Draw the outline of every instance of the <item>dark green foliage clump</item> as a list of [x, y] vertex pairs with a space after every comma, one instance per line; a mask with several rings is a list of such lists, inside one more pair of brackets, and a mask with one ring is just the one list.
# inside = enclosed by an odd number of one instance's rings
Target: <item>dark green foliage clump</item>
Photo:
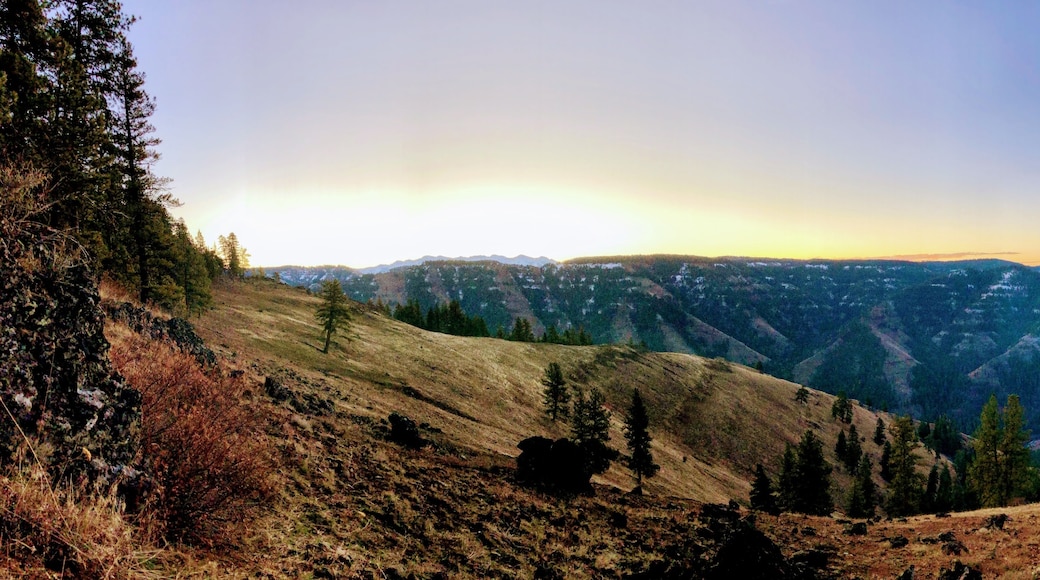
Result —
[[757, 464], [756, 468], [750, 496], [750, 504], [752, 509], [762, 511], [771, 514], [779, 513], [776, 495], [769, 477], [766, 473], [762, 464]]
[[618, 458], [619, 453], [608, 446], [609, 438], [610, 411], [604, 408], [605, 398], [600, 389], [592, 389], [591, 393], [587, 396], [579, 390], [573, 406], [572, 425], [572, 440], [581, 448], [585, 455], [586, 469], [591, 475], [605, 472], [613, 461]]
[[[862, 452], [862, 448], [858, 432], [855, 425], [850, 425], [849, 435], [845, 440], [841, 450], [837, 452], [838, 457], [841, 461], [849, 473], [854, 473], [859, 465]], [[844, 435], [844, 431], [842, 431], [841, 435]]]
[[807, 430], [797, 446], [787, 445], [782, 461], [778, 484], [781, 508], [787, 511], [817, 515], [828, 515], [833, 507], [829, 491], [831, 467], [826, 461], [823, 454], [823, 444], [811, 430]]
[[827, 353], [823, 362], [810, 379], [809, 386], [823, 390], [829, 390], [840, 386], [848, 392], [850, 396], [870, 405], [887, 405], [894, 401], [892, 390], [883, 372], [886, 353], [879, 340], [865, 324], [855, 323], [850, 325], [835, 348]]
[[973, 437], [974, 461], [968, 470], [969, 482], [983, 507], [1006, 506], [1011, 499], [1024, 496], [1031, 473], [1028, 448], [1029, 434], [1024, 428], [1024, 410], [1017, 395], [1009, 395], [1004, 410], [998, 409], [997, 398], [992, 395], [980, 414], [980, 424]]
[[839, 391], [839, 392], [832, 406], [831, 412], [832, 418], [835, 418], [844, 423], [851, 423], [853, 415], [853, 407], [851, 402], [844, 391]]
[[643, 477], [649, 478], [654, 476], [661, 467], [654, 462], [650, 447], [651, 440], [648, 430], [649, 418], [638, 389], [633, 392], [632, 401], [625, 419], [625, 426], [624, 430], [629, 456], [625, 458], [625, 463], [637, 477], [637, 486], [641, 486]]
[[944, 413], [937, 418], [934, 424], [922, 438], [922, 440], [926, 447], [939, 454], [952, 456], [963, 447], [961, 435], [958, 431], [952, 419]]
[[872, 478], [872, 464], [868, 455], [863, 455], [854, 471], [854, 479], [847, 496], [847, 512], [850, 517], [861, 518], [873, 517], [877, 503], [877, 490]]
[[920, 510], [922, 494], [922, 478], [916, 471], [916, 457], [913, 452], [917, 444], [917, 438], [912, 419], [908, 416], [898, 417], [890, 429], [893, 438], [888, 464], [890, 477], [889, 482], [889, 493], [886, 505], [886, 512], [893, 516], [901, 516], [912, 515]]
[[795, 395], [795, 401], [802, 404], [807, 404], [809, 396], [809, 390], [803, 386], [800, 386]]
[[427, 309], [425, 316], [418, 300], [411, 299], [405, 304], [395, 306], [393, 313], [394, 318], [425, 330], [459, 336], [489, 337], [488, 328], [483, 318], [479, 316], [469, 316], [463, 310], [459, 301], [453, 300], [446, 304], [436, 304]]
[[570, 394], [559, 363], [551, 362], [545, 370], [542, 382], [544, 386], [543, 395], [543, 400], [547, 413], [553, 422], [559, 417], [567, 417], [570, 413], [569, 403], [570, 399]]
[[876, 424], [874, 433], [873, 438], [873, 442], [877, 445], [883, 445], [887, 439], [885, 433], [885, 427], [884, 423], [880, 417], [878, 417]]

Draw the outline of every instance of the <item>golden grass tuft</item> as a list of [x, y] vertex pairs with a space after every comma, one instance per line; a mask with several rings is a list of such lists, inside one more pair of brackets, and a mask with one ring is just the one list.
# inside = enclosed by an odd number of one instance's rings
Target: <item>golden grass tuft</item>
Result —
[[6, 477], [0, 477], [0, 544], [4, 558], [21, 562], [22, 570], [38, 568], [37, 572], [27, 571], [34, 576], [43, 576], [46, 570], [73, 577], [106, 579], [145, 578], [153, 576], [146, 566], [155, 553], [151, 550], [139, 550], [141, 543], [135, 536], [135, 529], [123, 519], [120, 503], [113, 493], [79, 490], [69, 487], [52, 488], [50, 478], [42, 466], [35, 464], [23, 468]]

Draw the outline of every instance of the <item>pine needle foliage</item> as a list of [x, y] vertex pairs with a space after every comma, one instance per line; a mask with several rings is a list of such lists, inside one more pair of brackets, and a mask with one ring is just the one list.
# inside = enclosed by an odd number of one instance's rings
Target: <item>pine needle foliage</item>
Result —
[[625, 426], [624, 430], [629, 456], [623, 460], [636, 477], [637, 481], [637, 486], [641, 486], [643, 477], [651, 478], [659, 471], [660, 466], [654, 462], [650, 447], [651, 439], [648, 431], [649, 419], [646, 408], [642, 400], [639, 390], [637, 389], [633, 392], [632, 401], [625, 419]]
[[568, 389], [559, 362], [550, 362], [544, 372], [542, 382], [544, 386], [543, 399], [547, 414], [554, 423], [558, 417], [567, 417], [570, 413], [569, 403], [571, 395]]
[[349, 312], [347, 306], [347, 299], [338, 280], [333, 278], [323, 281], [319, 295], [322, 301], [316, 312], [316, 318], [321, 322], [324, 339], [323, 353], [327, 354], [333, 337], [341, 324], [349, 321]]

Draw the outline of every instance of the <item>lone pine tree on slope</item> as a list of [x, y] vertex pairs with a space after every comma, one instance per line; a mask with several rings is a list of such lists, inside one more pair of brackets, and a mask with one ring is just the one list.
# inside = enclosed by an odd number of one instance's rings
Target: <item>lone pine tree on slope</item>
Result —
[[340, 282], [335, 279], [323, 281], [321, 288], [320, 295], [322, 302], [316, 313], [316, 317], [323, 324], [324, 342], [323, 352], [327, 355], [332, 337], [341, 322], [346, 322], [349, 318], [347, 307], [347, 299], [343, 292]]
[[651, 439], [648, 432], [649, 417], [638, 389], [633, 392], [632, 401], [625, 422], [624, 432], [629, 452], [629, 456], [624, 459], [625, 463], [633, 472], [637, 480], [637, 486], [641, 486], [643, 476], [648, 478], [653, 477], [661, 467], [654, 463], [650, 447]]

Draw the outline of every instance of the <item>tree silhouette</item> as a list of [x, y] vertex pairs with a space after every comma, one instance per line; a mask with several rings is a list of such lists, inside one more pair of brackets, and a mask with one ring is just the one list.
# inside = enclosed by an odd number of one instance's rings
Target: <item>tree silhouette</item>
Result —
[[880, 446], [884, 444], [886, 440], [885, 429], [884, 423], [879, 416], [876, 423], [873, 439], [874, 443]]
[[771, 514], [775, 514], [779, 512], [777, 504], [777, 499], [770, 479], [766, 473], [761, 463], [756, 465], [755, 476], [750, 495], [750, 504], [752, 509], [762, 511]]
[[572, 423], [572, 439], [584, 451], [587, 471], [591, 474], [604, 473], [609, 467], [611, 462], [617, 458], [618, 452], [607, 445], [609, 441], [609, 430], [610, 412], [603, 406], [605, 399], [601, 391], [594, 388], [586, 399], [584, 393], [579, 391], [573, 406]]
[[648, 432], [649, 419], [639, 391], [637, 388], [633, 393], [632, 401], [625, 419], [625, 427], [624, 431], [629, 455], [624, 461], [635, 475], [637, 480], [637, 486], [641, 487], [642, 477], [652, 478], [661, 467], [654, 463], [650, 447], [651, 438]]
[[858, 464], [855, 471], [855, 476], [847, 498], [847, 508], [849, 517], [862, 518], [873, 517], [877, 503], [877, 490], [872, 478], [872, 464], [868, 456], [863, 455]]
[[558, 417], [565, 417], [569, 415], [570, 392], [567, 388], [560, 365], [556, 362], [551, 362], [545, 370], [542, 382], [544, 386], [543, 395], [543, 401], [550, 419], [555, 422]]

